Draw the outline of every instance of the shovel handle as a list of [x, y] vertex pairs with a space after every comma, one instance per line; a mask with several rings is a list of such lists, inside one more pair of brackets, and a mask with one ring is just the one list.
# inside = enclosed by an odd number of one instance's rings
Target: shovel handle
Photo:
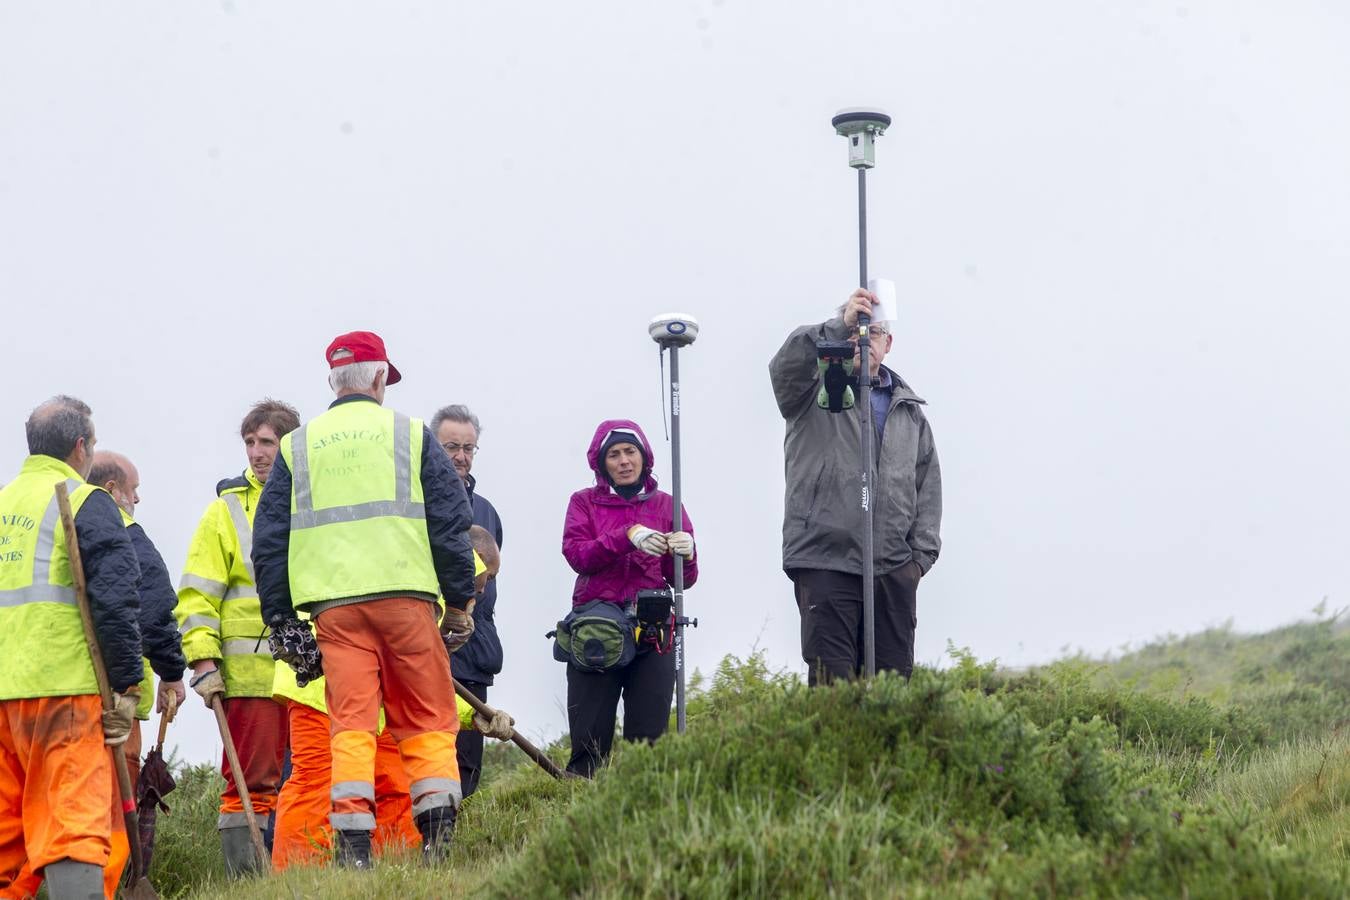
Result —
[[[58, 482], [55, 487], [55, 494], [66, 543], [67, 552], [86, 644], [89, 651], [102, 706], [105, 711], [113, 708], [114, 700], [103, 657], [96, 635], [73, 515], [65, 482]], [[139, 841], [139, 818], [123, 747], [119, 745], [110, 747], [121, 799], [134, 876], [137, 880], [145, 877], [143, 856]]]
[[[513, 728], [511, 741], [554, 778], [561, 780], [574, 776], [561, 770], [547, 755]], [[490, 717], [493, 711], [484, 703], [457, 680], [452, 678], [456, 692], [461, 697], [478, 713]]]
[[159, 722], [157, 747], [162, 750], [162, 746], [164, 742], [168, 725], [172, 722], [176, 714], [177, 708], [177, 703], [176, 694], [169, 692], [167, 699], [167, 708], [161, 715]]
[[212, 697], [211, 706], [215, 715], [234, 783], [240, 798], [252, 841], [263, 871], [270, 869], [270, 861], [252, 805], [251, 799], [243, 772], [231, 734], [220, 695], [216, 694]]

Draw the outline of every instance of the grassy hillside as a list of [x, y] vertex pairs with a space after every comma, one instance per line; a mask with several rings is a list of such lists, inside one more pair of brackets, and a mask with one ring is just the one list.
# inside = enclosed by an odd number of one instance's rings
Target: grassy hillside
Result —
[[217, 869], [211, 772], [191, 772], [162, 835], [153, 879], [167, 895], [217, 897], [651, 896], [880, 896], [935, 897], [1039, 896], [1350, 897], [1350, 733], [1342, 720], [1350, 706], [1346, 628], [1324, 619], [1249, 638], [1221, 630], [1156, 643], [1108, 663], [1077, 658], [1013, 676], [958, 653], [947, 671], [920, 671], [908, 685], [894, 678], [810, 692], [793, 677], [767, 672], [760, 660], [728, 661], [691, 703], [689, 733], [649, 747], [625, 747], [593, 784], [555, 783], [531, 766], [509, 768], [464, 805], [454, 861], [432, 870], [409, 860], [383, 862], [371, 874], [312, 869], [225, 887], [204, 876]]

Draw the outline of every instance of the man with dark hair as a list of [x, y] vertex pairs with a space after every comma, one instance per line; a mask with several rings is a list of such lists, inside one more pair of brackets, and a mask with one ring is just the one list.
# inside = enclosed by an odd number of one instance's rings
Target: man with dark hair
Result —
[[[0, 884], [11, 890], [25, 870], [43, 874], [51, 897], [103, 896], [103, 870], [110, 858], [114, 776], [106, 744], [116, 749], [131, 735], [142, 675], [142, 648], [139, 634], [136, 555], [115, 502], [105, 491], [87, 483], [95, 439], [90, 407], [75, 398], [58, 396], [34, 409], [26, 427], [30, 454], [17, 477], [0, 490]], [[93, 622], [114, 699], [113, 708], [103, 711], [74, 588], [74, 574], [53, 489], [63, 481], [68, 489]]]
[[[485, 529], [499, 548], [503, 538], [502, 522], [492, 503], [476, 491], [477, 482], [471, 472], [479, 447], [481, 425], [477, 416], [465, 405], [453, 404], [439, 409], [431, 419], [430, 430], [450, 458], [453, 467], [463, 481], [472, 506], [474, 524]], [[484, 701], [496, 675], [502, 671], [504, 654], [495, 623], [495, 606], [497, 598], [497, 582], [495, 574], [488, 582], [473, 611], [474, 631], [467, 644], [454, 655], [452, 666], [456, 678], [470, 691]], [[482, 775], [483, 735], [478, 732], [462, 733], [456, 745], [463, 793], [467, 797], [475, 791]]]
[[[268, 648], [251, 559], [254, 513], [277, 454], [281, 438], [299, 425], [299, 415], [290, 405], [269, 399], [254, 405], [240, 426], [249, 466], [240, 477], [219, 482], [216, 498], [205, 511], [191, 544], [180, 584], [176, 612], [184, 651], [194, 673], [191, 685], [209, 707], [214, 696], [221, 696], [255, 814], [264, 822], [275, 808], [287, 741], [286, 709], [273, 700], [274, 663]], [[222, 794], [218, 824], [227, 874], [233, 878], [258, 868], [259, 862], [251, 844], [244, 810], [227, 762], [221, 761], [227, 787]]]
[[[133, 517], [139, 498], [140, 474], [135, 465], [124, 455], [102, 450], [95, 453], [88, 482], [106, 490], [117, 504], [137, 557], [140, 571], [137, 587], [140, 604], [139, 619], [144, 655], [144, 672], [136, 720], [147, 721], [153, 704], [156, 712], [163, 714], [171, 701], [176, 707], [185, 697], [183, 674], [186, 664], [174, 614], [176, 595], [164, 561], [142, 527]], [[114, 893], [129, 855], [125, 831], [119, 827], [120, 813], [114, 817], [113, 855], [104, 873], [106, 895]], [[139, 721], [133, 725], [130, 737], [123, 746], [134, 794], [139, 774], [142, 738]], [[156, 673], [161, 680], [157, 693], [153, 684]]]
[[[874, 314], [875, 294], [858, 288], [831, 320], [794, 329], [770, 363], [770, 376], [778, 406], [785, 421], [786, 498], [783, 531], [783, 568], [793, 582], [801, 619], [802, 652], [811, 685], [855, 677], [862, 672], [864, 639], [862, 628], [863, 563], [860, 459], [863, 416], [859, 405], [834, 414], [818, 401], [823, 381], [817, 358], [818, 341], [854, 341], [854, 367], [859, 366], [859, 313]], [[941, 477], [933, 436], [920, 399], [894, 370], [881, 365], [893, 342], [888, 321], [873, 319], [868, 329], [872, 411], [876, 439], [870, 510], [875, 522], [874, 567], [876, 668], [909, 676], [912, 672], [919, 582], [937, 561], [940, 549]]]

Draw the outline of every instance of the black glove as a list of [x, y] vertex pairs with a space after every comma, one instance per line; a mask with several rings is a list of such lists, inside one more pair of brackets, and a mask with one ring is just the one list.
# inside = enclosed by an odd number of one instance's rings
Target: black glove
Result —
[[271, 633], [268, 638], [269, 649], [273, 658], [286, 663], [294, 670], [298, 687], [303, 687], [323, 676], [322, 656], [310, 623], [291, 617], [276, 616], [270, 623]]

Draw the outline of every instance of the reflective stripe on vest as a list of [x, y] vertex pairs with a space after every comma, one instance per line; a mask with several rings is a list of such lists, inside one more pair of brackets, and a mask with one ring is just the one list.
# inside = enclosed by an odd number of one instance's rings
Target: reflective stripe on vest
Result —
[[394, 450], [394, 476], [395, 500], [377, 500], [359, 504], [315, 510], [313, 503], [307, 439], [308, 423], [297, 429], [292, 440], [292, 466], [294, 503], [295, 507], [291, 517], [291, 531], [306, 529], [324, 525], [383, 517], [425, 519], [424, 504], [411, 501], [412, 471], [411, 448], [411, 419], [407, 416], [395, 411], [393, 440]]
[[302, 611], [324, 601], [385, 595], [437, 596], [439, 587], [427, 532], [421, 482], [421, 463], [426, 433], [421, 421], [365, 401], [340, 404], [283, 438], [279, 452], [292, 473], [288, 561], [293, 607]]
[[[5, 590], [0, 588], [0, 608], [36, 602], [47, 602], [76, 605], [76, 590], [71, 587], [50, 584], [51, 564], [55, 549], [55, 537], [60, 518], [59, 506], [54, 493], [41, 519], [34, 553], [31, 585]], [[82, 482], [67, 478], [66, 483], [68, 493], [72, 498]]]
[[[256, 586], [256, 575], [251, 557], [253, 538], [253, 529], [238, 493], [225, 493], [221, 498], [229, 511], [240, 545], [242, 561], [250, 581]], [[246, 594], [257, 597], [256, 587], [237, 585], [230, 589], [230, 597], [241, 596]]]
[[52, 457], [34, 454], [26, 460], [20, 474], [0, 490], [0, 700], [97, 694], [98, 690], [77, 604], [66, 538], [54, 492], [63, 481], [69, 496], [72, 515], [77, 517], [84, 504], [99, 488], [86, 484], [68, 464]]

